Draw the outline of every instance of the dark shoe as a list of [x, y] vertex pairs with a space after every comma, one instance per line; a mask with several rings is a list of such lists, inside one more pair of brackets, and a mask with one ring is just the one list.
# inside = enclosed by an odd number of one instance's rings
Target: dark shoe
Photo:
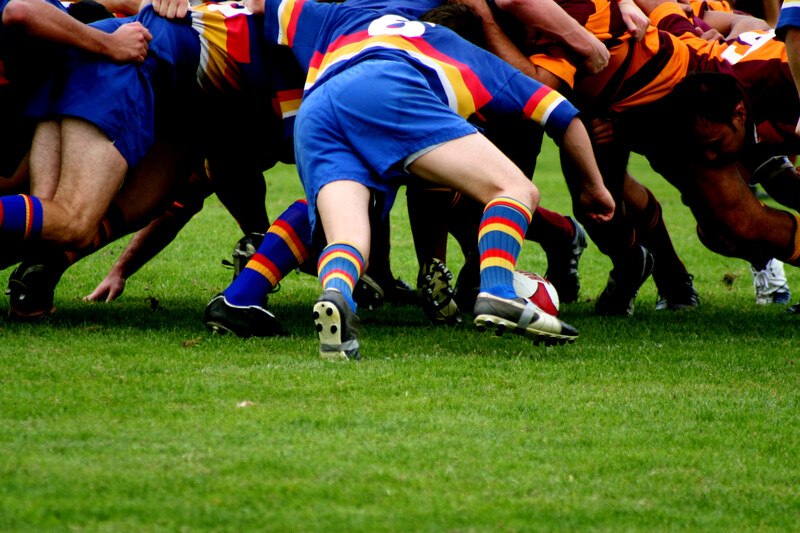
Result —
[[607, 285], [596, 301], [595, 310], [597, 314], [609, 316], [631, 316], [634, 311], [634, 303], [639, 289], [652, 272], [654, 261], [653, 257], [646, 248], [639, 246], [638, 250], [633, 250], [625, 263], [615, 266], [609, 275]]
[[353, 290], [353, 299], [360, 309], [375, 310], [383, 305], [385, 298], [384, 290], [375, 280], [366, 274], [362, 274], [359, 278]]
[[459, 309], [465, 312], [474, 308], [477, 297], [480, 292], [480, 266], [477, 253], [471, 253], [466, 259], [458, 275], [454, 290], [454, 298]]
[[566, 246], [558, 251], [552, 250], [547, 253], [548, 269], [544, 277], [553, 284], [559, 294], [559, 298], [562, 303], [569, 303], [577, 301], [580, 288], [578, 266], [581, 255], [587, 247], [587, 237], [584, 229], [571, 217], [567, 216], [574, 228], [574, 236], [572, 241]]
[[351, 310], [344, 297], [340, 292], [333, 290], [326, 290], [313, 306], [313, 317], [320, 344], [320, 356], [325, 359], [338, 360], [344, 359], [357, 360], [361, 358], [357, 337], [360, 318]]
[[385, 284], [385, 300], [393, 305], [417, 305], [419, 302], [419, 298], [417, 292], [405, 281], [401, 278], [397, 277], [389, 281]]
[[454, 298], [454, 292], [450, 284], [453, 278], [452, 273], [440, 260], [433, 258], [423, 267], [418, 276], [417, 283], [417, 290], [421, 300], [423, 309], [431, 321], [438, 324], [453, 324], [460, 321], [459, 310]]
[[241, 338], [256, 337], [266, 337], [281, 336], [286, 334], [282, 326], [273, 314], [263, 307], [254, 305], [248, 306], [236, 306], [227, 301], [224, 295], [220, 293], [213, 298], [205, 308], [204, 320], [208, 328], [216, 333], [223, 334], [230, 332]]
[[547, 345], [564, 344], [573, 342], [578, 336], [578, 332], [575, 328], [542, 310], [531, 301], [523, 298], [506, 299], [497, 297], [487, 293], [480, 293], [476, 301], [474, 310], [476, 317], [474, 322], [480, 332], [486, 329], [495, 329], [495, 334], [499, 336], [508, 331], [534, 339], [536, 343], [543, 342]]
[[245, 267], [249, 261], [259, 248], [265, 236], [264, 234], [258, 233], [250, 233], [239, 240], [236, 244], [232, 252], [233, 278], [235, 280]]
[[404, 305], [419, 304], [419, 299], [416, 292], [410, 285], [400, 278], [390, 277], [377, 280], [366, 274], [362, 274], [357, 282], [353, 292], [353, 298], [359, 308], [374, 310], [380, 307], [385, 303], [389, 303], [393, 305]]
[[699, 296], [693, 284], [693, 276], [689, 273], [686, 278], [681, 282], [672, 287], [663, 294], [659, 294], [655, 307], [656, 310], [663, 310], [668, 309], [674, 311], [686, 309], [693, 309], [699, 306]]
[[14, 271], [9, 278], [7, 294], [10, 298], [10, 304], [9, 317], [14, 319], [27, 320], [37, 320], [56, 312], [53, 304], [55, 288], [63, 272], [55, 272], [46, 265], [23, 262]]

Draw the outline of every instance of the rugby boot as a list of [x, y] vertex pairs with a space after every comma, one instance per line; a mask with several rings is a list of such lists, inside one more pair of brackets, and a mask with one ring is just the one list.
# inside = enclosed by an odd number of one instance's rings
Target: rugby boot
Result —
[[436, 324], [452, 324], [460, 322], [459, 310], [454, 298], [454, 292], [451, 286], [452, 274], [445, 264], [433, 257], [420, 271], [417, 280], [417, 290], [421, 300], [423, 309], [430, 320]]
[[9, 278], [7, 293], [10, 299], [9, 318], [23, 320], [37, 320], [45, 317], [55, 312], [54, 301], [55, 288], [60, 280], [63, 270], [50, 267], [46, 264], [23, 261], [13, 272]]
[[606, 287], [596, 301], [595, 310], [597, 314], [609, 316], [631, 316], [634, 311], [635, 299], [640, 288], [652, 272], [654, 261], [652, 255], [644, 246], [639, 246], [631, 251], [626, 258], [613, 268], [609, 275]]
[[676, 311], [688, 309], [693, 309], [699, 306], [699, 296], [693, 284], [693, 275], [687, 274], [685, 278], [674, 284], [664, 291], [659, 291], [659, 293], [655, 307], [656, 310], [669, 310]]
[[338, 291], [329, 289], [323, 293], [314, 305], [312, 314], [320, 344], [319, 353], [322, 358], [330, 360], [360, 360], [361, 356], [357, 338], [360, 319], [350, 308], [342, 294]]
[[234, 305], [228, 302], [224, 295], [220, 293], [215, 296], [205, 308], [204, 319], [206, 326], [215, 333], [224, 334], [229, 332], [239, 337], [245, 338], [254, 337], [269, 337], [286, 335], [285, 331], [275, 316], [268, 310], [258, 305], [240, 306]]
[[587, 237], [584, 229], [572, 217], [567, 216], [574, 229], [574, 236], [571, 242], [563, 248], [558, 250], [550, 250], [546, 252], [548, 266], [545, 278], [552, 283], [559, 295], [560, 301], [564, 303], [575, 302], [578, 298], [580, 287], [578, 264], [582, 254], [587, 246]]
[[353, 298], [359, 308], [374, 310], [386, 303], [394, 305], [410, 305], [419, 303], [419, 298], [416, 291], [406, 282], [400, 278], [396, 278], [390, 274], [386, 277], [378, 279], [366, 274], [362, 274], [359, 279], [353, 291]]
[[380, 284], [367, 274], [362, 274], [356, 284], [353, 290], [353, 299], [360, 309], [374, 310], [380, 307], [384, 304], [385, 298], [384, 290]]
[[535, 344], [542, 342], [546, 345], [564, 344], [574, 342], [579, 333], [574, 327], [545, 312], [530, 300], [523, 298], [505, 299], [483, 292], [478, 295], [475, 305], [474, 312], [476, 316], [474, 322], [479, 331], [494, 330], [496, 335], [500, 336], [507, 331], [533, 339]]
[[480, 292], [480, 265], [477, 252], [468, 255], [458, 275], [454, 290], [454, 298], [459, 309], [465, 312], [474, 308], [477, 297]]
[[233, 280], [236, 279], [259, 248], [265, 236], [264, 234], [254, 232], [242, 237], [236, 244], [232, 252]]

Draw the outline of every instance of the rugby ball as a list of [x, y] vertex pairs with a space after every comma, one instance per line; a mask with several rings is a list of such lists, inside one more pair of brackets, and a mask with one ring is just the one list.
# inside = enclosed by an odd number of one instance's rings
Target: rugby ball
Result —
[[547, 280], [538, 274], [524, 271], [516, 270], [513, 277], [513, 286], [517, 296], [529, 299], [545, 312], [558, 317], [560, 301], [555, 287]]

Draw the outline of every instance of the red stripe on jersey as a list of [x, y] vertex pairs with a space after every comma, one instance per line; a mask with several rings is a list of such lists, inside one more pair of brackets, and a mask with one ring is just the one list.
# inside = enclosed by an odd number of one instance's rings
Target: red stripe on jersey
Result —
[[352, 44], [365, 41], [371, 37], [366, 29], [355, 33], [340, 36], [330, 44], [325, 52], [316, 51], [310, 61], [309, 65], [309, 69], [318, 69], [322, 63], [326, 55], [334, 52], [340, 48]]
[[428, 43], [420, 38], [408, 41], [415, 43], [420, 51], [425, 55], [443, 63], [451, 65], [457, 68], [462, 75], [466, 86], [472, 97], [476, 109], [479, 109], [486, 105], [493, 98], [484, 86], [477, 75], [466, 65], [445, 54], [434, 48]]
[[305, 3], [305, 0], [299, 0], [294, 3], [289, 23], [286, 29], [286, 33], [287, 43], [290, 48], [293, 45], [293, 41], [297, 30], [297, 26], [299, 17]]
[[524, 115], [529, 118], [533, 113], [539, 104], [552, 90], [545, 86], [542, 86], [533, 94], [524, 107]]
[[294, 89], [279, 91], [277, 93], [278, 100], [282, 102], [285, 101], [295, 100], [302, 99], [303, 93], [303, 89], [299, 87], [298, 89]]
[[[483, 107], [493, 98], [474, 72], [466, 65], [439, 51], [421, 37], [411, 38], [398, 35], [386, 36], [404, 40], [419, 53], [436, 61], [456, 68], [461, 74], [466, 88], [471, 95], [476, 109]], [[343, 47], [376, 38], [370, 35], [366, 29], [358, 32], [341, 36], [331, 43], [325, 53], [315, 52], [309, 64], [309, 69], [319, 69], [326, 56], [337, 51]], [[405, 52], [410, 55], [413, 50], [403, 48], [389, 47], [389, 49]], [[380, 37], [376, 37], [379, 42]]]
[[225, 17], [226, 37], [226, 50], [231, 58], [238, 63], [250, 63], [250, 42], [248, 21], [248, 17], [244, 15], [238, 16]]

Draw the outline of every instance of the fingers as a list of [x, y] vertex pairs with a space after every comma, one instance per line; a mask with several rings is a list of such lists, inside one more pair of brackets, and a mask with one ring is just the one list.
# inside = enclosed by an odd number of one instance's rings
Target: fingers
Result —
[[608, 65], [610, 57], [610, 53], [600, 41], [596, 42], [600, 45], [594, 47], [589, 55], [584, 59], [584, 66], [593, 74], [599, 73]]
[[154, 0], [152, 5], [157, 13], [162, 16], [169, 19], [178, 18], [183, 18], [186, 14], [188, 10], [189, 4], [187, 0]]
[[605, 119], [595, 118], [590, 121], [589, 130], [591, 138], [594, 144], [599, 145], [608, 144], [613, 142], [613, 138], [614, 130], [612, 121]]
[[632, 1], [628, 0], [624, 0], [619, 3], [619, 7], [622, 15], [623, 20], [630, 34], [638, 41], [643, 38], [649, 25], [649, 19], [645, 13]]
[[89, 302], [98, 302], [103, 301], [107, 303], [111, 302], [118, 298], [124, 291], [125, 285], [125, 280], [110, 275], [109, 278], [104, 279], [95, 289], [92, 293], [84, 297], [82, 301]]
[[625, 20], [628, 30], [636, 41], [640, 41], [644, 37], [646, 29], [648, 24], [640, 20], [636, 20], [632, 17]]
[[86, 296], [81, 299], [85, 302], [95, 302], [105, 298], [107, 294], [102, 284], [96, 288], [92, 293]]
[[720, 32], [715, 29], [711, 29], [701, 34], [701, 38], [709, 42], [716, 41], [720, 41], [720, 42], [724, 41], [724, 36]]

